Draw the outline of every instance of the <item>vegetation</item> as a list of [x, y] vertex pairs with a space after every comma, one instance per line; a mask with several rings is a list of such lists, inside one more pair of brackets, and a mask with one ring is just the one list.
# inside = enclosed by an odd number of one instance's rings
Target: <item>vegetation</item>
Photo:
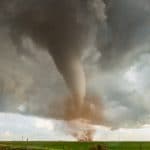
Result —
[[21, 142], [18, 141], [14, 142], [0, 142], [0, 150], [150, 150], [150, 142], [48, 142], [34, 141], [30, 142], [32, 141]]

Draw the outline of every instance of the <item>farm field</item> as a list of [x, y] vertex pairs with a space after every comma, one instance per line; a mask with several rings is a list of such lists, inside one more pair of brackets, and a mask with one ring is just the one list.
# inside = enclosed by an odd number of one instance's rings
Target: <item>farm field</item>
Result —
[[101, 145], [103, 148], [102, 150], [150, 150], [150, 142], [43, 142], [39, 141], [29, 142], [20, 142], [14, 141], [16, 142], [0, 142], [0, 150], [95, 150], [100, 150], [100, 148], [99, 149], [98, 148], [98, 144], [101, 148]]

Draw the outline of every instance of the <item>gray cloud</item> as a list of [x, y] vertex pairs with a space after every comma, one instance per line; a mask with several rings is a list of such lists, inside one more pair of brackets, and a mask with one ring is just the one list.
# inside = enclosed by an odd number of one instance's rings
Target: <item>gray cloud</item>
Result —
[[[67, 30], [60, 21], [62, 29], [53, 33], [54, 40], [47, 31], [50, 21], [46, 22], [49, 18], [50, 13], [49, 4], [54, 0], [47, 0], [44, 2], [34, 0], [26, 2], [22, 0], [15, 0], [11, 2], [4, 0], [0, 3], [0, 14], [0, 64], [0, 111], [7, 112], [15, 112], [40, 116], [45, 117], [62, 118], [64, 110], [64, 101], [69, 92], [61, 75], [58, 71], [53, 61], [55, 56], [52, 51], [50, 56], [44, 49], [49, 48], [49, 38], [54, 47], [60, 46], [66, 48], [67, 53], [71, 53], [69, 47], [73, 48], [71, 55], [79, 55], [82, 59], [84, 66], [87, 79], [87, 89], [89, 93], [94, 93], [102, 98], [105, 108], [107, 118], [111, 125], [118, 127], [121, 126], [137, 126], [145, 123], [149, 123], [149, 110], [148, 101], [150, 96], [149, 93], [150, 86], [149, 79], [150, 72], [149, 68], [150, 64], [149, 60], [150, 56], [150, 34], [149, 23], [150, 9], [150, 4], [148, 0], [113, 0], [109, 8], [106, 0], [106, 21], [101, 24], [100, 18], [105, 20], [104, 10], [105, 6], [101, 1], [95, 0], [96, 4], [100, 1], [100, 5], [96, 5], [79, 0], [71, 4], [76, 4], [77, 8], [76, 12], [80, 23], [79, 30], [72, 31], [72, 27]], [[60, 30], [64, 40], [62, 44], [58, 38], [58, 43], [56, 42], [58, 37], [54, 37]], [[112, 68], [119, 65], [126, 64], [126, 66], [114, 71]], [[58, 5], [63, 13], [63, 1]], [[42, 29], [38, 26], [39, 21], [46, 23], [41, 25]], [[34, 15], [28, 20], [28, 12]], [[67, 10], [63, 15], [67, 13], [73, 10]], [[21, 20], [23, 14], [26, 20]], [[66, 30], [69, 35], [65, 38]], [[67, 8], [67, 0], [65, 0], [65, 5]], [[24, 44], [20, 48], [20, 42]], [[18, 51], [23, 54], [18, 55]], [[80, 1], [83, 5], [79, 6]], [[100, 9], [96, 6], [103, 7]], [[57, 51], [53, 52], [58, 55]], [[13, 43], [17, 43], [18, 47]], [[98, 10], [103, 11], [98, 13]], [[83, 45], [80, 45], [81, 40]]]
[[135, 47], [141, 46], [150, 41], [150, 36], [149, 38], [150, 32], [149, 26], [150, 14], [150, 4], [148, 0], [143, 0], [142, 2], [139, 0], [125, 0], [127, 1], [121, 0], [106, 0], [106, 3], [108, 3], [108, 9], [106, 10], [107, 18], [107, 23], [105, 31], [105, 36], [104, 37], [102, 33], [102, 39], [105, 37], [104, 41], [101, 45], [101, 41], [99, 42], [100, 50], [103, 56], [101, 60], [100, 59], [101, 65], [106, 71], [107, 68], [110, 69], [114, 66], [117, 66], [117, 64], [124, 64], [124, 58], [127, 54], [131, 55], [131, 54], [135, 53], [136, 49]]

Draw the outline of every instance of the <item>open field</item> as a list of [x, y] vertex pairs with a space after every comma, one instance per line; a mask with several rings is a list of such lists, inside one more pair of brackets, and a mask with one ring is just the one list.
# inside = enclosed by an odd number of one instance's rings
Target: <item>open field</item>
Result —
[[[89, 149], [93, 150], [93, 147], [95, 147], [98, 145], [102, 145], [104, 148], [104, 150], [106, 149], [107, 150], [150, 150], [150, 142], [45, 142], [38, 141], [34, 142], [0, 142], [0, 150], [36, 150], [91, 150]], [[99, 150], [98, 147], [97, 150]]]

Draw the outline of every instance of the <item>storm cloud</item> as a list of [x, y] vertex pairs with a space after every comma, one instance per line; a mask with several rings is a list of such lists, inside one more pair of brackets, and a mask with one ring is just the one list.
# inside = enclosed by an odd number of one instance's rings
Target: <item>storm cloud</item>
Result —
[[[25, 1], [19, 0], [10, 1], [4, 0], [0, 2], [0, 83], [0, 111], [5, 112], [15, 112], [45, 117], [49, 117], [61, 119], [64, 112], [64, 97], [70, 93], [65, 83], [65, 81], [72, 92], [84, 91], [84, 85], [88, 92], [100, 96], [105, 107], [105, 112], [108, 123], [115, 127], [124, 126], [137, 126], [142, 124], [149, 123], [149, 109], [148, 105], [150, 84], [148, 80], [150, 73], [149, 68], [150, 64], [149, 60], [150, 56], [150, 21], [150, 4], [148, 0], [112, 0], [108, 1], [94, 0], [93, 2], [81, 0], [73, 1], [63, 0], [65, 1], [49, 0], [44, 1], [38, 0]], [[72, 79], [78, 76], [73, 73], [70, 80], [67, 76], [71, 74], [63, 66], [67, 67], [73, 60], [78, 61], [85, 73], [87, 84], [83, 83], [83, 88], [78, 90], [75, 84], [80, 85], [80, 79], [73, 85]]]

